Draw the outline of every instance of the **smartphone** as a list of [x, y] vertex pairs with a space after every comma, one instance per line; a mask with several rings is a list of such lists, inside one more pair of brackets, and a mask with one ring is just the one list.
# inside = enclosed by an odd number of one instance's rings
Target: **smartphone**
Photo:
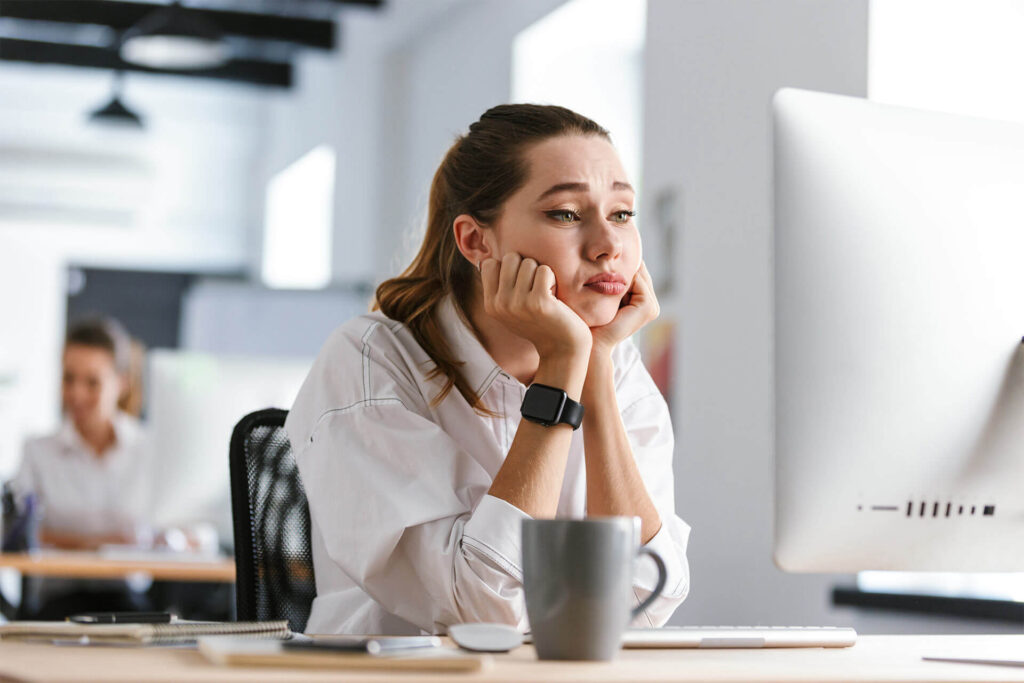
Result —
[[86, 613], [69, 616], [66, 620], [70, 622], [85, 624], [143, 623], [170, 623], [176, 620], [175, 615], [164, 612], [98, 612], [96, 613]]
[[284, 641], [282, 647], [288, 650], [351, 652], [366, 652], [370, 654], [377, 654], [395, 652], [412, 649], [441, 647], [441, 639], [435, 636], [384, 636], [378, 637], [356, 636], [318, 636], [314, 638]]

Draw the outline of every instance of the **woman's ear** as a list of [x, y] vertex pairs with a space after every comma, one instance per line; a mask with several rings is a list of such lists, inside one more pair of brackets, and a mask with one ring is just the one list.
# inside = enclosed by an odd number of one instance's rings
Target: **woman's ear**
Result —
[[453, 222], [453, 232], [458, 249], [467, 260], [477, 268], [482, 261], [491, 257], [496, 257], [496, 251], [494, 247], [492, 229], [485, 227], [468, 214], [460, 214]]

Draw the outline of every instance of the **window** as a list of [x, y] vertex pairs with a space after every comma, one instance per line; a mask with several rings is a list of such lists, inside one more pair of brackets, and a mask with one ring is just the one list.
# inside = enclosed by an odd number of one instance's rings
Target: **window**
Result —
[[272, 178], [267, 188], [262, 264], [262, 279], [267, 286], [277, 288], [312, 289], [325, 287], [331, 280], [331, 266], [335, 172], [335, 152], [331, 147], [323, 145], [313, 149]]

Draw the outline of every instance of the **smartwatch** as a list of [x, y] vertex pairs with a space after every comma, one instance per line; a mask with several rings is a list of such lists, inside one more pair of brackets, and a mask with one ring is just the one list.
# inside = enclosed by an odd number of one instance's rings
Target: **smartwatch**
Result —
[[559, 424], [568, 424], [575, 430], [579, 428], [582, 423], [584, 408], [581, 404], [569, 398], [564, 390], [559, 389], [545, 385], [536, 383], [530, 385], [526, 392], [521, 408], [522, 417], [533, 422], [547, 426], [553, 426]]

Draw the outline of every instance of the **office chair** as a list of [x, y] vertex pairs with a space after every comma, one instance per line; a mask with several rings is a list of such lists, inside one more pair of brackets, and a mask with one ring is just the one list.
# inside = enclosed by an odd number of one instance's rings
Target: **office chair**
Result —
[[316, 590], [311, 545], [311, 523], [307, 500], [284, 426], [287, 410], [269, 408], [248, 414], [235, 426], [230, 443], [230, 470], [236, 568], [236, 605], [238, 621], [287, 619], [293, 632], [304, 631]]

